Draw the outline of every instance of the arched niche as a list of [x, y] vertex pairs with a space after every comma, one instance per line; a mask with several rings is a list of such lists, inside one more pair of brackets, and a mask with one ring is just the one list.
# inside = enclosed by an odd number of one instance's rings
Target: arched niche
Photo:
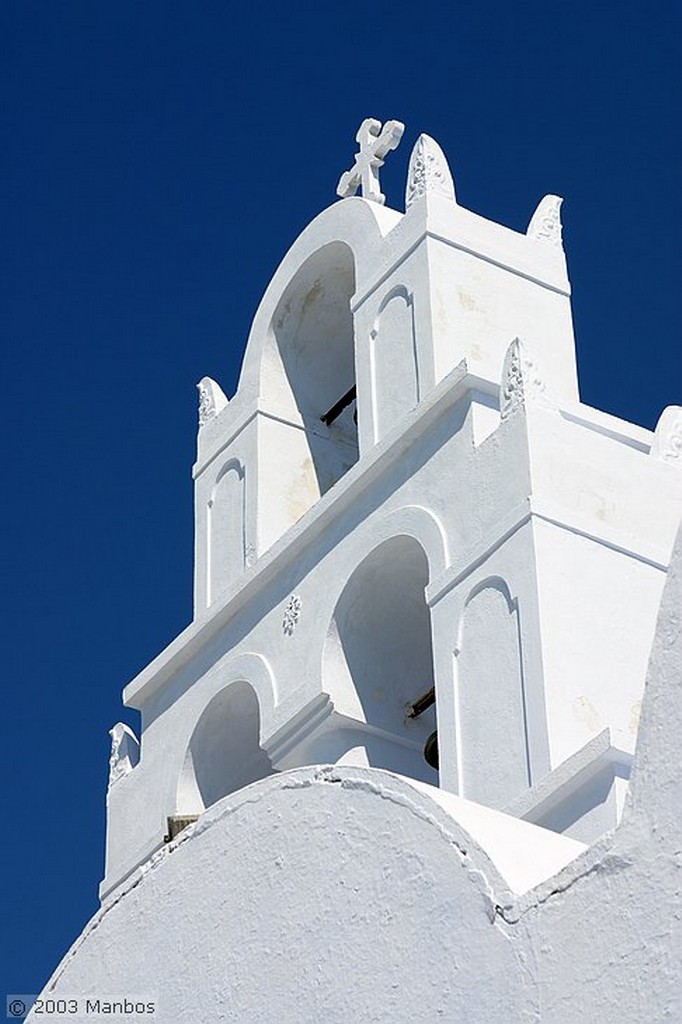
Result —
[[503, 579], [491, 578], [478, 585], [468, 598], [461, 621], [456, 659], [458, 731], [460, 742], [460, 793], [470, 799], [497, 808], [503, 808], [530, 784], [528, 741], [518, 607]]
[[[301, 265], [283, 292], [272, 317], [261, 365], [260, 392], [263, 408], [304, 429], [304, 457], [300, 460], [303, 473], [309, 468], [312, 479], [306, 479], [304, 487], [313, 498], [325, 493], [358, 459], [358, 437], [355, 399], [347, 398], [356, 383], [353, 316], [350, 303], [355, 290], [355, 270], [353, 253], [346, 243], [336, 241], [324, 245]], [[345, 397], [348, 404], [340, 408]]]
[[244, 681], [235, 681], [218, 691], [208, 704], [198, 720], [190, 738], [182, 769], [177, 791], [177, 812], [183, 814], [198, 814], [225, 796], [271, 774], [273, 770], [269, 758], [259, 745], [260, 727], [260, 709], [258, 699], [252, 686]]
[[359, 763], [385, 768], [435, 784], [438, 774], [423, 760], [423, 748], [427, 737], [435, 728], [435, 705], [413, 720], [406, 715], [410, 705], [434, 686], [434, 675], [430, 615], [424, 593], [429, 578], [427, 557], [421, 545], [411, 536], [395, 536], [381, 543], [362, 560], [346, 583], [336, 605], [325, 642], [323, 658], [323, 687], [331, 698], [339, 727], [324, 739], [328, 760], [343, 761], [345, 748], [359, 753]]
[[390, 292], [379, 308], [371, 338], [373, 397], [376, 441], [384, 436], [405, 413], [417, 405], [419, 398], [419, 383], [414, 320], [413, 299], [404, 287], [398, 287]]
[[208, 526], [207, 535], [208, 600], [209, 604], [226, 591], [233, 579], [243, 570], [245, 563], [245, 469], [241, 462], [235, 459], [225, 465], [219, 473], [209, 499], [207, 513]]

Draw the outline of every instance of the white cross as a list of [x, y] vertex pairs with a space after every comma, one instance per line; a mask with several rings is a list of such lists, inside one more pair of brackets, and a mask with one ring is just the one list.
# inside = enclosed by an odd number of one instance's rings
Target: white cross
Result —
[[383, 165], [386, 154], [397, 147], [404, 132], [404, 124], [396, 120], [387, 121], [382, 128], [381, 122], [372, 118], [366, 118], [362, 123], [356, 135], [356, 140], [359, 144], [361, 150], [355, 157], [354, 167], [342, 174], [337, 187], [337, 194], [343, 198], [353, 196], [361, 187], [363, 197], [383, 205], [386, 196], [380, 191], [379, 170]]

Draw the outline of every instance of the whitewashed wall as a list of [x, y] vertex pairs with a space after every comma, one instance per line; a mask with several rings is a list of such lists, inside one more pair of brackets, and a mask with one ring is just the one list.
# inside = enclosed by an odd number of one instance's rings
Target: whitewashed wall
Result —
[[[616, 824], [634, 743], [646, 659], [676, 523], [682, 510], [682, 474], [675, 455], [676, 416], [664, 416], [652, 453], [653, 434], [578, 403], [568, 281], [558, 230], [558, 201], [548, 196], [538, 207], [543, 228], [524, 235], [486, 221], [426, 188], [402, 215], [361, 199], [344, 200], [319, 215], [293, 245], [272, 279], [253, 322], [237, 394], [228, 403], [215, 381], [203, 380], [196, 480], [195, 621], [126, 689], [125, 701], [143, 713], [142, 757], [130, 771], [117, 771], [109, 792], [105, 897], [162, 845], [168, 815], [197, 812], [264, 773], [324, 762], [386, 768], [591, 840]], [[405, 719], [406, 706], [435, 683], [437, 704], [419, 720]], [[356, 381], [358, 399], [329, 427], [320, 418]], [[423, 760], [424, 739], [438, 725], [440, 774]], [[240, 752], [231, 759], [220, 750], [220, 737]], [[243, 707], [244, 727], [227, 711]]]
[[507, 1024], [508, 1020], [550, 1023], [579, 1020], [623, 1024], [682, 1019], [682, 999], [677, 952], [682, 942], [680, 871], [682, 776], [678, 739], [682, 733], [682, 530], [663, 599], [650, 663], [629, 798], [620, 827], [590, 847], [426, 785], [373, 769], [350, 767], [297, 769], [256, 783], [216, 803], [200, 820], [132, 876], [116, 897], [105, 902], [56, 971], [43, 997], [135, 996], [155, 1004], [154, 1020], [177, 1023], [214, 1020], [309, 1024], [370, 1020], [395, 1024], [424, 1020], [465, 1020], [471, 1024]]

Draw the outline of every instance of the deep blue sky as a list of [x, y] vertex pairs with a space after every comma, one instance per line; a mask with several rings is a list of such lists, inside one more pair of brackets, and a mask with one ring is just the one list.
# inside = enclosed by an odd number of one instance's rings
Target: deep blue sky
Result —
[[136, 722], [120, 705], [120, 689], [189, 622], [191, 614], [192, 494], [190, 474], [196, 431], [196, 380], [210, 373], [232, 394], [252, 315], [280, 258], [306, 223], [332, 200], [338, 176], [352, 161], [355, 131], [362, 117], [399, 118], [408, 126], [402, 148], [389, 156], [383, 181], [390, 205], [401, 207], [408, 153], [420, 130], [434, 135], [448, 155], [462, 205], [522, 231], [540, 197], [550, 191], [564, 196], [564, 235], [573, 287], [579, 369], [584, 401], [651, 428], [664, 405], [682, 401], [681, 318], [680, 4], [676, 2], [468, 3], [411, 4], [239, 3], [141, 0], [5, 0], [0, 9], [4, 236], [2, 413], [6, 469], [2, 510], [5, 545], [4, 828], [6, 899], [3, 991], [38, 991], [95, 909], [102, 870], [109, 727], [120, 718]]

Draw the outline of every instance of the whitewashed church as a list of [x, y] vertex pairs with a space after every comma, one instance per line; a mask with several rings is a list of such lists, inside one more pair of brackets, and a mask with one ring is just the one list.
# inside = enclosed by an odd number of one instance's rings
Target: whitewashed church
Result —
[[195, 487], [194, 621], [124, 690], [124, 703], [141, 712], [141, 739], [121, 723], [113, 728], [102, 908], [57, 968], [43, 995], [151, 1000], [158, 1022], [276, 1024], [587, 1022], [682, 1022], [682, 541], [674, 539], [682, 513], [682, 407], [665, 408], [654, 434], [580, 402], [559, 197], [541, 198], [523, 235], [460, 207], [447, 160], [434, 139], [420, 135], [410, 157], [404, 213], [385, 206], [379, 170], [403, 135], [403, 124], [366, 119], [358, 130], [355, 162], [338, 182], [339, 197], [298, 236], [276, 271], [254, 317], [237, 392], [229, 400], [214, 379], [201, 380]]

